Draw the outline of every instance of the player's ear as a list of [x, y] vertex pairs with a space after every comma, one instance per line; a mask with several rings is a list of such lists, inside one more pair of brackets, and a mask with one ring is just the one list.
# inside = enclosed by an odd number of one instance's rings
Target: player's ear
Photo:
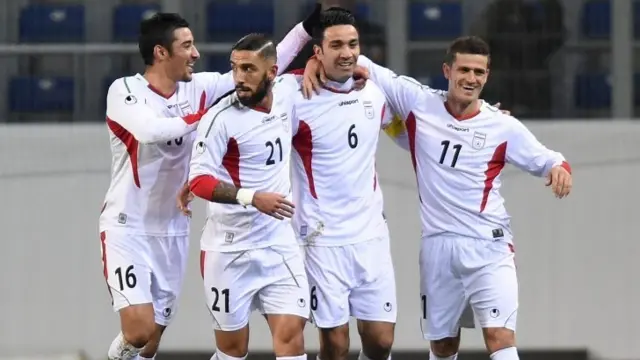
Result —
[[448, 63], [444, 62], [442, 67], [444, 76], [448, 81], [450, 78], [450, 76], [451, 68]]
[[314, 44], [313, 47], [313, 51], [315, 56], [317, 57], [322, 54], [322, 49], [320, 45]]
[[154, 48], [154, 56], [159, 59], [163, 60], [167, 58], [169, 55], [167, 49], [160, 45], [156, 45]]
[[272, 81], [274, 80], [277, 75], [278, 71], [278, 66], [277, 64], [273, 64], [269, 69], [267, 75], [269, 80]]

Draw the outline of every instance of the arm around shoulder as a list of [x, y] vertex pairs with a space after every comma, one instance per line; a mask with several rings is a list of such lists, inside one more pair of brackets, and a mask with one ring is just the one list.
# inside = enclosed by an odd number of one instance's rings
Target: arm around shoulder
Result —
[[137, 96], [133, 93], [125, 86], [118, 83], [123, 80], [117, 80], [109, 89], [107, 97], [107, 108], [106, 110], [107, 122], [111, 130], [126, 131], [130, 133], [139, 143], [146, 144], [158, 143], [162, 142], [183, 136], [195, 130], [202, 115], [201, 113], [191, 115], [184, 117], [164, 117], [157, 115], [154, 109], [146, 104], [146, 99]]

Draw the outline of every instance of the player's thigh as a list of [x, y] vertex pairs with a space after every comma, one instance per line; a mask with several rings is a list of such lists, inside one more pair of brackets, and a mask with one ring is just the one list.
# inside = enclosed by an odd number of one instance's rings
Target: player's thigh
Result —
[[173, 236], [171, 237], [158, 237], [151, 239], [152, 255], [151, 263], [152, 267], [152, 282], [151, 287], [155, 312], [155, 317], [156, 323], [165, 326], [169, 324], [176, 314], [178, 305], [178, 300], [182, 287], [186, 270], [189, 248], [189, 240], [188, 236]]
[[143, 237], [119, 232], [103, 231], [101, 235], [101, 243], [103, 270], [112, 300], [113, 310], [118, 311], [132, 305], [153, 304], [153, 298], [151, 290], [151, 275], [152, 271], [149, 261], [149, 250]]
[[461, 320], [468, 320], [463, 316], [468, 304], [463, 283], [454, 273], [453, 265], [451, 261], [454, 249], [452, 241], [446, 237], [431, 237], [422, 239], [419, 262], [420, 272], [420, 284], [421, 326], [424, 339], [437, 340], [457, 336], [460, 327], [473, 327], [473, 322], [469, 323]]
[[250, 254], [246, 251], [240, 252], [228, 252], [206, 251], [201, 255], [203, 280], [206, 303], [212, 317], [214, 329], [228, 332], [240, 330], [248, 324], [254, 298], [257, 293], [262, 286], [261, 275], [255, 271]]
[[290, 246], [273, 246], [263, 250], [259, 253], [254, 253], [256, 261], [260, 262], [264, 268], [268, 268], [267, 274], [263, 274], [262, 278], [265, 283], [258, 293], [258, 308], [264, 315], [293, 315], [305, 320], [309, 318], [310, 306], [310, 293], [301, 248], [297, 244]]
[[395, 274], [389, 246], [389, 238], [380, 238], [356, 244], [351, 246], [352, 269], [357, 269], [357, 285], [352, 288], [349, 297], [350, 314], [359, 320], [375, 322], [395, 323], [397, 318], [397, 304]]
[[[504, 327], [515, 331], [516, 327], [518, 304], [518, 284], [513, 252], [508, 244], [500, 241], [496, 241], [488, 244], [480, 251], [485, 254], [475, 260], [467, 259], [469, 264], [483, 264], [471, 273], [463, 278], [471, 307], [480, 326], [484, 328], [497, 327]], [[482, 256], [484, 257], [486, 264], [481, 262]]]
[[305, 247], [305, 256], [304, 260], [310, 289], [310, 297], [309, 301], [313, 323], [318, 327], [324, 329], [334, 328], [349, 323], [349, 281], [350, 272], [349, 268], [345, 263], [345, 249], [341, 247]]

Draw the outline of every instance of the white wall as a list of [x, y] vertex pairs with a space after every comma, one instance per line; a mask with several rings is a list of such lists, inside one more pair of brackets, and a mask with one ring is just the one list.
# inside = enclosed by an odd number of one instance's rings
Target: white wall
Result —
[[[529, 123], [530, 128], [547, 145], [564, 153], [574, 165], [575, 192], [565, 201], [557, 201], [541, 181], [510, 168], [504, 172], [507, 205], [514, 218], [518, 266], [521, 288], [518, 334], [520, 348], [587, 347], [610, 358], [630, 358], [640, 353], [640, 330], [640, 286], [638, 282], [640, 247], [637, 230], [640, 220], [637, 204], [640, 199], [640, 125], [613, 122], [561, 123]], [[32, 126], [0, 127], [0, 202], [5, 207], [1, 210], [0, 291], [0, 354], [15, 354], [83, 350], [94, 360], [103, 356], [118, 327], [117, 317], [111, 312], [109, 298], [101, 272], [97, 219], [109, 178], [110, 155], [105, 126]], [[396, 342], [396, 349], [424, 349], [426, 345], [419, 336], [417, 251], [419, 243], [419, 227], [414, 177], [407, 154], [397, 150], [385, 137], [380, 148], [378, 162], [390, 226], [398, 281], [399, 313]], [[191, 262], [177, 319], [166, 335], [163, 349], [212, 350], [210, 319], [205, 308], [197, 266], [197, 241], [194, 237]], [[270, 350], [267, 328], [259, 316], [252, 323], [251, 349]], [[481, 348], [482, 343], [478, 332], [464, 333], [465, 348]], [[198, 234], [201, 224], [202, 204], [198, 204], [194, 217], [194, 234]], [[314, 329], [309, 326], [307, 345], [315, 350], [318, 344]]]

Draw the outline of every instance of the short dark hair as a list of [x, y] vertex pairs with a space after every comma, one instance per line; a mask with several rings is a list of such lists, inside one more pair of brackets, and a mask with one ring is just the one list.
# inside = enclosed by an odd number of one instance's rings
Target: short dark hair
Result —
[[266, 59], [272, 59], [277, 62], [277, 54], [276, 47], [273, 42], [270, 38], [263, 34], [256, 33], [252, 33], [245, 36], [233, 45], [232, 51], [236, 50], [241, 51], [258, 51], [261, 56]]
[[167, 49], [171, 53], [171, 45], [175, 39], [174, 32], [176, 29], [189, 27], [189, 23], [177, 13], [157, 13], [148, 19], [141, 21], [138, 40], [138, 46], [140, 54], [146, 66], [153, 65], [154, 61], [154, 50], [155, 46], [159, 45]]
[[320, 20], [318, 26], [314, 29], [313, 36], [314, 39], [317, 44], [320, 44], [324, 38], [325, 32], [328, 28], [335, 26], [342, 25], [350, 25], [356, 27], [356, 21], [354, 15], [349, 11], [343, 8], [333, 7], [326, 10], [321, 13]]
[[479, 37], [475, 36], [464, 36], [456, 39], [450, 44], [447, 50], [445, 57], [445, 62], [451, 66], [455, 60], [457, 54], [461, 54], [482, 55], [490, 57], [490, 49], [488, 44], [484, 40]]

